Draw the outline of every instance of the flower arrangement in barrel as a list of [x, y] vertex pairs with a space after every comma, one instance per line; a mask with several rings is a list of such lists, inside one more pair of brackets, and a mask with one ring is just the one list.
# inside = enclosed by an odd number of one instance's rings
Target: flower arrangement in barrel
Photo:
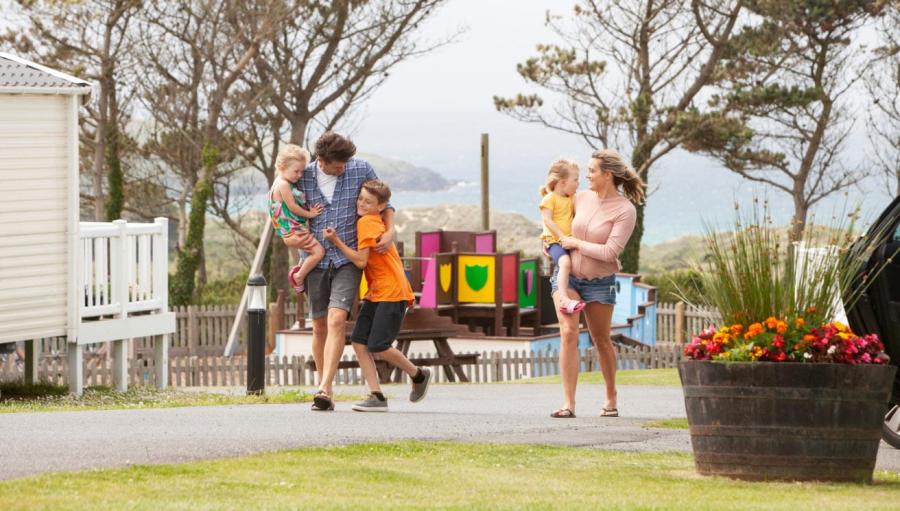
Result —
[[842, 300], [851, 304], [860, 297], [871, 278], [860, 271], [867, 263], [872, 251], [883, 236], [861, 239], [856, 237], [856, 214], [836, 215], [829, 226], [807, 226], [802, 233], [780, 231], [772, 226], [766, 203], [754, 199], [754, 207], [743, 215], [738, 207], [734, 232], [722, 233], [707, 227], [706, 239], [709, 249], [707, 260], [701, 267], [703, 301], [720, 313], [722, 327], [711, 326], [695, 335], [684, 348], [685, 357], [693, 360], [884, 364], [889, 361], [878, 335], [853, 332], [846, 323], [834, 319], [843, 314]]
[[883, 364], [889, 361], [882, 344], [877, 335], [871, 334], [860, 336], [853, 333], [847, 325], [840, 322], [831, 322], [812, 329], [802, 317], [795, 317], [792, 323], [769, 316], [764, 322], [750, 324], [746, 329], [743, 324], [735, 324], [717, 329], [711, 326], [692, 338], [691, 342], [683, 350], [687, 357], [695, 360], [801, 362], [828, 362], [858, 364]]

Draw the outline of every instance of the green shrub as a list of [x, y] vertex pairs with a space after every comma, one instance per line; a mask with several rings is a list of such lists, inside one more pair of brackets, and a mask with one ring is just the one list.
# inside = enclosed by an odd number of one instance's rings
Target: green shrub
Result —
[[674, 303], [680, 301], [686, 301], [696, 304], [704, 302], [702, 297], [704, 291], [702, 274], [697, 269], [679, 269], [648, 275], [642, 278], [642, 281], [657, 288], [657, 302]]
[[18, 382], [0, 382], [0, 401], [13, 400], [24, 400], [37, 399], [55, 396], [65, 396], [68, 392], [68, 387], [64, 385], [56, 385], [42, 382], [35, 385], [28, 385]]
[[249, 275], [245, 272], [228, 279], [212, 280], [207, 283], [203, 288], [200, 297], [200, 305], [231, 305], [239, 303]]

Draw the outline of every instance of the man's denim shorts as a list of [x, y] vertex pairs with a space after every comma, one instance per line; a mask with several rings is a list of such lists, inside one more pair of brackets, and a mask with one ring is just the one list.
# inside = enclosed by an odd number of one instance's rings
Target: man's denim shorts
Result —
[[[569, 279], [569, 288], [575, 291], [581, 296], [581, 300], [587, 303], [594, 302], [604, 304], [615, 305], [616, 301], [616, 280], [614, 275], [591, 279], [580, 279], [570, 274]], [[550, 279], [552, 291], [555, 292], [558, 288], [557, 280], [558, 278], [558, 266]]]

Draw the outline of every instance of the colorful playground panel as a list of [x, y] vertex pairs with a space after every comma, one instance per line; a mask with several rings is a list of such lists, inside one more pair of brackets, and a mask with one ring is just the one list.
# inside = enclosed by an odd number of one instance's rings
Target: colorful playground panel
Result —
[[[425, 278], [420, 305], [424, 307], [433, 307], [439, 304], [466, 303], [496, 303], [495, 287], [487, 284], [494, 281], [497, 270], [497, 254], [468, 254], [438, 253], [430, 260], [424, 262]], [[500, 285], [503, 303], [518, 301], [521, 308], [534, 308], [538, 301], [536, 296], [540, 293], [538, 259], [519, 260], [517, 254], [503, 254], [500, 260], [502, 264]]]
[[519, 277], [518, 281], [519, 287], [519, 305], [523, 308], [531, 308], [537, 306], [537, 298], [539, 290], [539, 283], [537, 279], [539, 275], [538, 270], [538, 259], [529, 259], [527, 260], [520, 260], [518, 269]]
[[412, 264], [412, 275], [418, 275], [419, 279], [413, 279], [412, 286], [415, 291], [422, 291], [421, 286], [426, 277], [427, 264], [421, 262], [421, 258], [431, 258], [434, 254], [452, 252], [493, 253], [496, 249], [496, 231], [475, 232], [471, 231], [449, 231], [440, 230], [428, 232], [416, 232], [416, 243], [415, 258]]
[[496, 289], [495, 282], [497, 271], [496, 263], [497, 259], [495, 255], [487, 256], [459, 255], [457, 261], [457, 280], [458, 286], [457, 303], [482, 303], [486, 304], [495, 303], [495, 295]]

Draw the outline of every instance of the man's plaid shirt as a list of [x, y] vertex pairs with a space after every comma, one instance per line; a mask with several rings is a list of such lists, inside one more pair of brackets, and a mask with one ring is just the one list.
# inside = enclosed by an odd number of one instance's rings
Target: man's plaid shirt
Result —
[[324, 208], [320, 215], [310, 220], [310, 227], [314, 236], [325, 248], [326, 254], [317, 266], [326, 270], [331, 262], [336, 268], [350, 262], [338, 248], [323, 238], [323, 228], [330, 227], [335, 229], [339, 238], [351, 248], [357, 249], [357, 213], [356, 202], [363, 183], [370, 180], [378, 179], [373, 167], [366, 161], [352, 158], [345, 164], [345, 172], [337, 178], [334, 194], [331, 202], [327, 201], [317, 185], [317, 161], [313, 160], [304, 170], [302, 177], [295, 186], [298, 186], [305, 196], [307, 207], [320, 203]]

